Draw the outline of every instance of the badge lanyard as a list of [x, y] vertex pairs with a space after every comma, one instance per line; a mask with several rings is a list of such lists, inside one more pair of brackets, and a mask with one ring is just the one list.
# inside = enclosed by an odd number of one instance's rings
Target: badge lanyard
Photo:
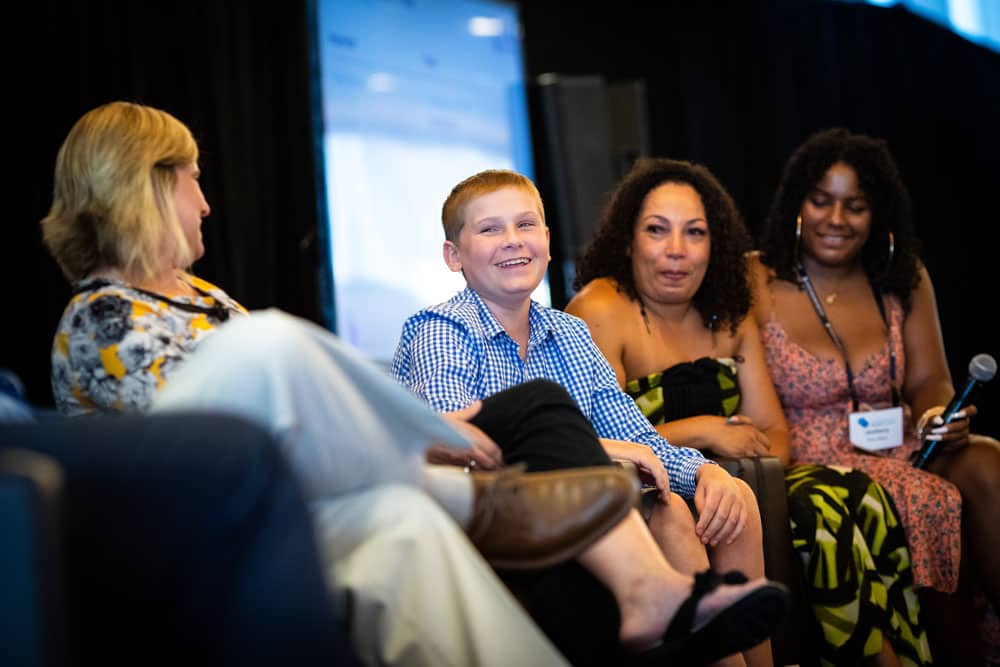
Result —
[[[859, 409], [859, 400], [854, 383], [854, 375], [850, 365], [845, 344], [834, 329], [803, 265], [799, 262], [796, 267], [796, 272], [807, 293], [808, 297], [826, 332], [835, 345], [842, 356], [846, 371], [848, 388], [852, 401], [852, 411], [856, 413]], [[891, 338], [891, 329], [887, 316], [881, 291], [873, 281], [869, 280], [870, 285], [881, 316], [886, 325], [888, 336], [890, 382], [893, 408], [900, 405], [900, 397], [896, 384], [896, 360]]]

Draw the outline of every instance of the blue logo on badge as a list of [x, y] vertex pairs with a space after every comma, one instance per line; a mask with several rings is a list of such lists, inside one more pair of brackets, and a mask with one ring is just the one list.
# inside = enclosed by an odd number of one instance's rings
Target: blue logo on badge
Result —
[[866, 429], [869, 425], [869, 423], [864, 417], [860, 417], [858, 422], [862, 427], [866, 427]]

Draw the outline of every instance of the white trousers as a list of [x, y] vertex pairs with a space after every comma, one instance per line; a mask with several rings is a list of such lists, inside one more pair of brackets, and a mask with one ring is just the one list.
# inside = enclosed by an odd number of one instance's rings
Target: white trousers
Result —
[[366, 665], [423, 665], [430, 667], [561, 665], [566, 663], [451, 520], [431, 498], [415, 487], [395, 484], [381, 486], [329, 500], [316, 501], [315, 516], [321, 544], [335, 590], [351, 593], [341, 604], [351, 619], [351, 639], [358, 655]]
[[232, 320], [207, 337], [173, 375], [154, 401], [153, 411], [199, 410], [234, 413], [262, 424], [277, 439], [313, 506], [316, 529], [334, 594], [351, 624], [350, 633], [360, 657], [370, 665], [562, 665], [566, 662], [521, 608], [470, 543], [461, 528], [418, 488], [435, 477], [424, 473], [423, 452], [431, 441], [461, 447], [465, 440], [415, 396], [322, 327], [270, 309]]

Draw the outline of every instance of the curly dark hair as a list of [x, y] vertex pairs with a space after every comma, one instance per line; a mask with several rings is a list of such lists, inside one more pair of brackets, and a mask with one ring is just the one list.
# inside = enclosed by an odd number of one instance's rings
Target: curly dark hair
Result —
[[688, 184], [697, 191], [705, 208], [711, 243], [711, 254], [705, 276], [693, 299], [693, 303], [707, 328], [714, 330], [727, 325], [733, 333], [750, 310], [752, 293], [746, 270], [746, 253], [751, 247], [751, 240], [738, 209], [727, 191], [706, 167], [688, 162], [663, 158], [645, 158], [639, 160], [620, 182], [603, 212], [597, 231], [578, 263], [574, 286], [577, 290], [592, 280], [602, 277], [614, 278], [620, 291], [639, 303], [645, 315], [645, 309], [636, 288], [628, 251], [632, 244], [639, 214], [646, 196], [657, 187], [668, 182]]
[[[832, 128], [813, 133], [793, 153], [786, 164], [763, 228], [761, 238], [762, 261], [775, 271], [778, 278], [796, 283], [795, 266], [797, 262], [795, 238], [796, 221], [803, 203], [833, 164], [841, 161], [854, 169], [872, 212], [870, 233], [861, 255], [862, 264], [869, 277], [883, 292], [894, 294], [900, 298], [905, 309], [909, 310], [911, 293], [919, 281], [919, 245], [913, 229], [910, 197], [886, 142], [866, 135], [853, 133], [843, 128]], [[888, 251], [890, 230], [893, 235], [894, 254], [890, 265]]]

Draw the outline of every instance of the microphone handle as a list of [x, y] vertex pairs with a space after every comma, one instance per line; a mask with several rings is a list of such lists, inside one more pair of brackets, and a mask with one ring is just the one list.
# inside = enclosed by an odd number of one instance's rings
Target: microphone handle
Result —
[[[955, 394], [941, 415], [944, 424], [948, 424], [953, 420], [954, 416], [964, 405], [971, 391], [976, 387], [977, 383], [975, 379], [970, 377], [963, 391], [959, 394]], [[923, 469], [935, 453], [940, 441], [925, 439], [921, 447], [913, 464], [917, 469]]]

